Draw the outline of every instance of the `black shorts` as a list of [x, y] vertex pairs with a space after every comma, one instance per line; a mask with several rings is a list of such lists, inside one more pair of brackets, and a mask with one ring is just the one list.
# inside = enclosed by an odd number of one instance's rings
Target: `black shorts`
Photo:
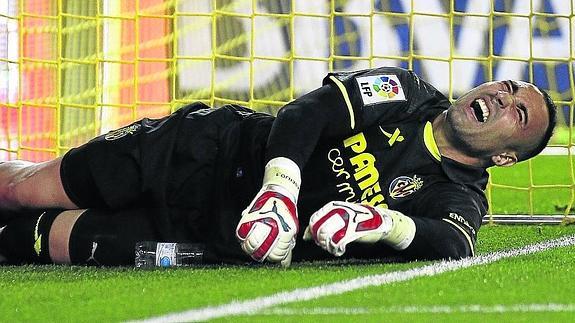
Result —
[[63, 158], [61, 169], [61, 176], [65, 191], [73, 202], [82, 208], [111, 208], [115, 209], [129, 207], [133, 205], [155, 207], [166, 206], [177, 201], [181, 186], [191, 185], [205, 188], [197, 191], [208, 191], [217, 151], [218, 124], [213, 122], [199, 122], [193, 116], [194, 112], [202, 111], [209, 108], [200, 102], [181, 109], [162, 119], [144, 119], [95, 138], [89, 142], [68, 152]]

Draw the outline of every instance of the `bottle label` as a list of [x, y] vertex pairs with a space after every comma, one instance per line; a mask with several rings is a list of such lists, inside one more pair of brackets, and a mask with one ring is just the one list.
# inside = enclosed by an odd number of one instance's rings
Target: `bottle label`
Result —
[[176, 243], [157, 243], [156, 254], [156, 266], [163, 267], [170, 267], [176, 265]]

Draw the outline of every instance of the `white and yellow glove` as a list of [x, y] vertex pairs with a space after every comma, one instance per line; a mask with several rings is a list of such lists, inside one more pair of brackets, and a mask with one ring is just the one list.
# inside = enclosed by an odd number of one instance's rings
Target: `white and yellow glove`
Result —
[[348, 202], [333, 201], [328, 203], [312, 215], [308, 226], [304, 234], [304, 240], [314, 240], [317, 245], [335, 256], [340, 256], [345, 253], [347, 244], [352, 242], [367, 243], [375, 243], [380, 241], [398, 250], [403, 250], [411, 244], [415, 235], [415, 224], [412, 219], [397, 211]]
[[240, 243], [242, 250], [259, 262], [267, 261], [281, 264], [282, 266], [287, 267], [291, 264], [292, 251], [295, 246], [296, 236], [299, 230], [299, 223], [297, 215], [297, 201], [301, 180], [300, 169], [294, 162], [287, 158], [279, 157], [271, 160], [266, 164], [262, 188], [248, 207], [242, 213], [242, 217], [236, 229], [236, 236]]

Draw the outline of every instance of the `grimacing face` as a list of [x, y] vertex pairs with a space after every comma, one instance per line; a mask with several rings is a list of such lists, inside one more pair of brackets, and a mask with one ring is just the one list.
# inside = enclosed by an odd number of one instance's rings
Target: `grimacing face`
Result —
[[494, 155], [504, 152], [511, 152], [517, 155], [536, 147], [543, 137], [549, 122], [549, 117], [546, 105], [542, 94], [536, 86], [527, 82], [506, 80], [506, 81], [487, 82], [473, 89], [457, 99], [447, 111], [447, 122], [454, 137], [467, 153], [478, 157]]

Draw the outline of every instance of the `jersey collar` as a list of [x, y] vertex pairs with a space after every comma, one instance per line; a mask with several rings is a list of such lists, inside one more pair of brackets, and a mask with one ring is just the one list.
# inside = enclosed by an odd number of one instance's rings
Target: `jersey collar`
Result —
[[424, 144], [427, 150], [433, 158], [439, 162], [441, 161], [441, 155], [440, 155], [438, 147], [434, 137], [432, 123], [429, 121], [427, 121], [424, 127], [423, 140], [424, 138]]

